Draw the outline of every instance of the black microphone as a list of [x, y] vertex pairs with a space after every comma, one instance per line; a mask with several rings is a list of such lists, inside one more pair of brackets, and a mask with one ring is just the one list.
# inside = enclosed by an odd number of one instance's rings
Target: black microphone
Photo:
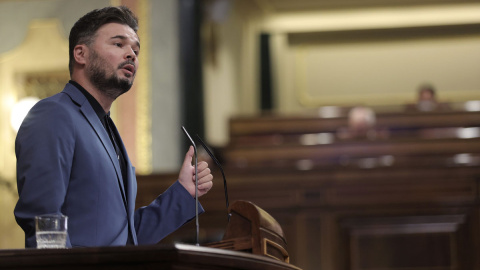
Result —
[[203, 142], [203, 141], [197, 133], [196, 136], [208, 154], [219, 168], [222, 174], [224, 182], [224, 189], [226, 204], [228, 221], [230, 221], [231, 213], [228, 213], [229, 206], [229, 202], [228, 195], [226, 178], [224, 172], [224, 171], [220, 163], [209, 149], [205, 142]]
[[197, 162], [198, 164], [197, 157], [197, 149], [196, 145], [184, 127], [182, 125], [182, 129], [184, 133], [190, 141], [192, 145], [194, 148], [194, 154], [195, 160], [194, 164], [195, 172], [195, 200], [196, 204], [195, 208], [196, 228], [196, 245], [199, 246], [199, 226], [198, 203], [199, 205], [198, 198], [198, 185]]

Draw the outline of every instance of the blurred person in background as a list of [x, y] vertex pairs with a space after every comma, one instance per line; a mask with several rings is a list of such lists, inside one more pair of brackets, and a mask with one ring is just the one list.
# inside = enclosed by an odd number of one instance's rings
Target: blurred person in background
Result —
[[419, 87], [417, 96], [417, 100], [415, 105], [407, 105], [406, 110], [409, 111], [415, 111], [426, 112], [446, 110], [451, 109], [447, 104], [438, 102], [435, 89], [432, 85], [428, 84], [424, 84]]
[[388, 134], [386, 130], [378, 128], [376, 124], [376, 116], [375, 112], [371, 108], [363, 106], [355, 106], [349, 110], [348, 117], [348, 126], [338, 130], [337, 135], [339, 139], [363, 139], [374, 140], [380, 138], [384, 138], [388, 136]]

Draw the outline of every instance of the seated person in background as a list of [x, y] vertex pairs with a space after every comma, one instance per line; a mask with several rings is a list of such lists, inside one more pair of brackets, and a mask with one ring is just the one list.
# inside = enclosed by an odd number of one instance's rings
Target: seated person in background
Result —
[[448, 110], [449, 106], [443, 103], [439, 103], [436, 98], [436, 92], [433, 86], [426, 84], [419, 87], [418, 93], [417, 102], [414, 106], [410, 105], [407, 105], [407, 110], [412, 111], [417, 111], [426, 112], [444, 110]]
[[376, 119], [375, 112], [370, 108], [362, 106], [357, 106], [352, 108], [349, 112], [348, 117], [348, 127], [344, 128], [340, 128], [337, 133], [338, 139], [365, 139], [374, 140], [378, 138], [387, 137], [388, 135], [386, 130], [376, 129]]

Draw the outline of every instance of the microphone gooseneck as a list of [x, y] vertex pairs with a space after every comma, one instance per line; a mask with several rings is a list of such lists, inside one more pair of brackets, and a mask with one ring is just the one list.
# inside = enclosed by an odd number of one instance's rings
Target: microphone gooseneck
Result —
[[202, 140], [198, 134], [196, 134], [196, 136], [199, 141], [202, 145], [208, 154], [219, 168], [222, 174], [223, 178], [224, 185], [224, 189], [226, 204], [228, 221], [230, 221], [231, 213], [228, 213], [229, 205], [228, 192], [227, 187], [227, 183], [223, 168], [222, 167], [220, 163], [209, 149], [205, 142]]
[[198, 176], [197, 172], [198, 168], [197, 163], [198, 163], [197, 156], [197, 149], [196, 145], [184, 127], [182, 125], [182, 129], [184, 133], [190, 141], [192, 145], [194, 148], [194, 154], [195, 160], [194, 164], [195, 172], [195, 204], [196, 202], [195, 209], [196, 229], [196, 245], [199, 246], [199, 223], [198, 204], [199, 206], [198, 197]]

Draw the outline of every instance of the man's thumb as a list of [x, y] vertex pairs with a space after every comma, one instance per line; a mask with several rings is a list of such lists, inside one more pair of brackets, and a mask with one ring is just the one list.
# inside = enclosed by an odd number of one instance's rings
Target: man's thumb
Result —
[[189, 164], [187, 165], [192, 165], [192, 159], [194, 154], [194, 150], [193, 146], [190, 146], [188, 151], [185, 156], [185, 158], [183, 164], [184, 165]]

